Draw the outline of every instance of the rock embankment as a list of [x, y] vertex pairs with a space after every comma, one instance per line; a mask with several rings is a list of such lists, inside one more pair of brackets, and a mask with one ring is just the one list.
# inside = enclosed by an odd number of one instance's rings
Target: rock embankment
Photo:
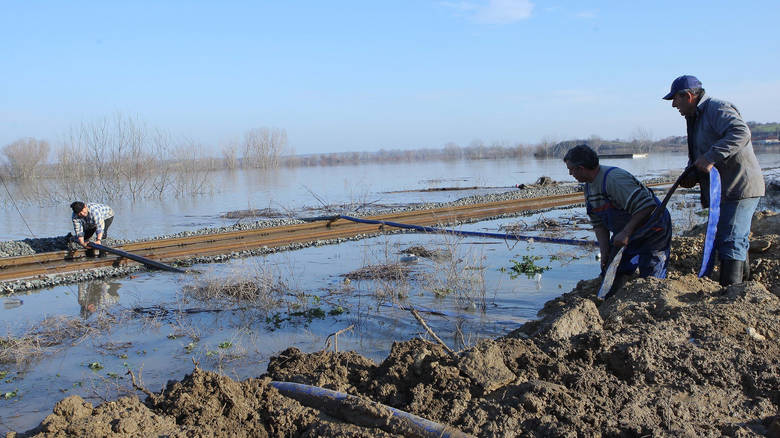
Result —
[[[346, 415], [339, 419], [283, 396], [270, 385], [271, 380], [296, 382], [338, 390], [400, 409], [480, 437], [544, 436], [548, 437], [605, 436], [733, 437], [780, 436], [780, 302], [776, 270], [780, 254], [778, 234], [757, 234], [753, 237], [770, 243], [762, 250], [751, 254], [755, 280], [723, 288], [710, 279], [695, 277], [694, 240], [676, 240], [668, 279], [634, 279], [607, 301], [596, 300], [599, 279], [581, 281], [575, 289], [546, 304], [538, 318], [504, 337], [483, 343], [453, 355], [439, 345], [420, 340], [395, 343], [388, 357], [379, 364], [351, 352], [321, 352], [305, 354], [291, 347], [270, 360], [266, 375], [240, 382], [200, 369], [144, 399], [126, 397], [94, 407], [75, 396], [60, 401], [39, 427], [24, 436], [207, 436], [332, 436], [375, 437], [400, 436], [373, 420]], [[754, 231], [767, 224], [758, 219]]]

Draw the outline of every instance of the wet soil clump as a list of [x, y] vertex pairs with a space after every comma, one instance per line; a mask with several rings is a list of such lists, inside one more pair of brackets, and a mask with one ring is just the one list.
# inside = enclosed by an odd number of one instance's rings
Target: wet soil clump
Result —
[[60, 401], [39, 427], [21, 436], [288, 436], [292, 437], [337, 436], [370, 437], [410, 436], [408, 431], [395, 431], [380, 420], [366, 418], [370, 412], [345, 405], [343, 415], [311, 408], [276, 391], [271, 381], [293, 382], [335, 390], [411, 413], [475, 436], [494, 437], [534, 436], [555, 437], [599, 436], [620, 437], [661, 436], [679, 437], [776, 436], [780, 433], [780, 301], [777, 275], [780, 235], [759, 233], [774, 214], [755, 220], [753, 240], [764, 240], [763, 250], [751, 252], [752, 280], [723, 288], [714, 280], [695, 276], [700, 261], [701, 236], [675, 238], [669, 279], [633, 279], [606, 301], [595, 298], [600, 279], [582, 280], [575, 289], [547, 303], [534, 320], [501, 338], [480, 343], [456, 354], [449, 354], [443, 346], [420, 339], [394, 343], [388, 356], [379, 364], [352, 352], [303, 352], [291, 347], [270, 360], [266, 375], [240, 382], [197, 368], [180, 382], [171, 382], [160, 393], [147, 392], [145, 399], [126, 397], [94, 407], [75, 396]]
[[405, 279], [410, 276], [411, 271], [409, 267], [399, 263], [389, 264], [369, 265], [343, 275], [346, 279], [353, 280], [377, 280], [377, 279], [393, 281], [400, 281]]

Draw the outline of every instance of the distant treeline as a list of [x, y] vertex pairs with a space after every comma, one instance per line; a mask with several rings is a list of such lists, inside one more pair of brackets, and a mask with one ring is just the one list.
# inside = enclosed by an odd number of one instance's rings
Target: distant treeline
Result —
[[521, 144], [510, 145], [500, 144], [485, 145], [477, 141], [468, 146], [461, 147], [454, 143], [449, 143], [440, 149], [435, 149], [391, 150], [381, 149], [375, 152], [348, 152], [326, 153], [290, 156], [284, 157], [281, 162], [282, 165], [291, 167], [302, 166], [329, 166], [350, 164], [373, 163], [411, 162], [422, 161], [445, 161], [468, 160], [514, 158], [531, 155], [532, 151], [529, 147]]
[[[668, 137], [658, 140], [650, 140], [648, 136], [641, 133], [631, 140], [604, 140], [597, 136], [592, 136], [587, 139], [577, 139], [558, 142], [543, 148], [536, 147], [534, 154], [537, 158], [562, 158], [569, 149], [578, 144], [587, 144], [601, 154], [641, 153], [664, 152], [687, 152], [687, 136], [676, 136]], [[774, 152], [780, 152], [780, 123], [767, 123], [747, 122], [750, 129], [754, 150], [761, 153]]]

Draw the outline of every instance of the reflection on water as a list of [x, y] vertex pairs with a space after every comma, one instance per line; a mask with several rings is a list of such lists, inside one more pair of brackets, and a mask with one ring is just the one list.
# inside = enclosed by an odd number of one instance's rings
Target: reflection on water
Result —
[[118, 303], [119, 299], [118, 289], [122, 286], [117, 282], [110, 282], [99, 280], [78, 284], [78, 295], [77, 299], [80, 306], [80, 314], [83, 319], [87, 319], [92, 314], [99, 310], [108, 308]]
[[21, 299], [9, 297], [10, 298], [4, 298], [3, 303], [3, 308], [8, 310], [13, 309], [19, 307], [23, 304], [23, 300]]

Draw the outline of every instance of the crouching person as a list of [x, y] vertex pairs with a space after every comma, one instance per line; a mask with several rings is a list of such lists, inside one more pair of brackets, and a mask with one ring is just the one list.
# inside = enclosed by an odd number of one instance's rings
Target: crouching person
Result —
[[594, 229], [601, 255], [601, 268], [603, 276], [614, 254], [622, 247], [626, 247], [621, 261], [618, 267], [615, 282], [607, 296], [613, 294], [638, 268], [640, 277], [666, 278], [672, 230], [670, 213], [666, 209], [649, 223], [650, 215], [661, 202], [650, 189], [640, 182], [630, 173], [618, 167], [600, 166], [597, 153], [586, 145], [578, 145], [568, 151], [564, 159], [570, 175], [580, 182], [585, 183], [585, 194], [586, 210]]
[[[72, 214], [72, 219], [75, 235], [74, 241], [86, 249], [86, 255], [89, 257], [95, 257], [95, 249], [87, 247], [87, 243], [92, 236], [95, 235], [95, 243], [101, 244], [101, 241], [107, 237], [108, 230], [113, 220], [114, 213], [110, 207], [106, 205], [97, 203], [87, 203], [76, 201], [71, 204]], [[103, 257], [106, 255], [103, 251], [99, 251], [98, 257]]]

